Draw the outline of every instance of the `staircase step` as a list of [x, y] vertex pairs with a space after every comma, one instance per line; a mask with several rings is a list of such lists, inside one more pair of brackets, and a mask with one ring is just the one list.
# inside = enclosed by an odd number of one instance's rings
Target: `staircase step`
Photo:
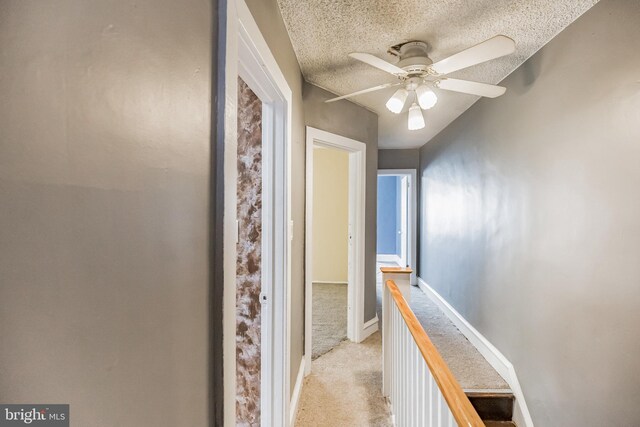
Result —
[[484, 421], [486, 427], [518, 427], [511, 421]]
[[[511, 392], [484, 392], [466, 391], [467, 396], [482, 420], [486, 422], [491, 421], [503, 421], [510, 422], [513, 416], [514, 396]], [[502, 424], [495, 424], [496, 427]], [[509, 427], [509, 424], [504, 425]]]

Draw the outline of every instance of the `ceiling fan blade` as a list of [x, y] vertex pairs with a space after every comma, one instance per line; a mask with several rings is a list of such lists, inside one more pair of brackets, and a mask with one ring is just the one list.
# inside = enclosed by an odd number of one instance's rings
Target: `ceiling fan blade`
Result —
[[447, 74], [474, 65], [507, 55], [515, 51], [515, 41], [508, 37], [503, 35], [498, 35], [431, 65], [431, 69], [439, 74]]
[[394, 83], [389, 83], [373, 87], [352, 93], [334, 98], [325, 101], [325, 103], [328, 103], [355, 96], [358, 95], [371, 92], [380, 90], [391, 87], [398, 86], [404, 84], [403, 82], [398, 82]]
[[437, 83], [437, 87], [441, 89], [474, 95], [492, 98], [498, 97], [506, 92], [506, 88], [501, 86], [464, 80], [446, 78], [441, 80]]
[[398, 76], [399, 75], [405, 75], [408, 73], [401, 68], [395, 65], [381, 59], [373, 55], [365, 53], [350, 53], [349, 56], [360, 61], [377, 68], [388, 73]]

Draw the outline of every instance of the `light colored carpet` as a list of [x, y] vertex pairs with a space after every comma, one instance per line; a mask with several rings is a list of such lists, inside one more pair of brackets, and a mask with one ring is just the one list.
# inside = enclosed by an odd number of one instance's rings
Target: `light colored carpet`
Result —
[[347, 297], [348, 286], [344, 284], [313, 283], [312, 330], [312, 359], [315, 359], [331, 350], [347, 338]]
[[332, 426], [391, 426], [391, 415], [387, 404], [381, 393], [381, 336], [378, 331], [360, 344], [344, 341], [332, 350], [312, 362], [312, 373], [304, 380], [295, 427]]
[[449, 319], [427, 296], [420, 288], [411, 286], [411, 307], [421, 324], [464, 390], [509, 389], [508, 385], [505, 381]]

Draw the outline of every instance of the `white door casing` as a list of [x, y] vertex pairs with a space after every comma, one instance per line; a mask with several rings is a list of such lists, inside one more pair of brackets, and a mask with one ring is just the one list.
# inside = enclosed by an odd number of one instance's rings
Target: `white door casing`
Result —
[[313, 258], [313, 153], [314, 147], [322, 147], [342, 150], [349, 153], [349, 215], [348, 306], [347, 336], [351, 341], [360, 342], [365, 338], [364, 323], [364, 288], [365, 266], [364, 253], [365, 239], [366, 145], [362, 142], [351, 139], [311, 127], [306, 127], [306, 177], [305, 266], [305, 376], [311, 372], [312, 337], [312, 286], [313, 276], [312, 272]]
[[[226, 51], [225, 64], [225, 147], [224, 166], [226, 183], [236, 183], [237, 176], [237, 76], [241, 77], [263, 102], [263, 170], [262, 289], [264, 301], [262, 307], [261, 360], [261, 426], [289, 426], [290, 384], [290, 354], [291, 230], [291, 166], [290, 162], [291, 136], [292, 92], [287, 82], [249, 10], [243, 0], [230, 0], [227, 5]], [[235, 319], [236, 207], [236, 185], [225, 185], [225, 218], [224, 222], [225, 274], [224, 281], [223, 346], [225, 371], [224, 382], [225, 395], [224, 411], [224, 426], [235, 426], [235, 400], [236, 396], [235, 371]]]

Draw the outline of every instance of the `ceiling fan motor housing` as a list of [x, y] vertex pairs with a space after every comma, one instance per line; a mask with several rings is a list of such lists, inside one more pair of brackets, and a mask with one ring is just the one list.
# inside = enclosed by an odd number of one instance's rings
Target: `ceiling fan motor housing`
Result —
[[396, 65], [406, 71], [411, 75], [412, 74], [420, 75], [426, 73], [429, 67], [433, 62], [429, 57], [427, 52], [429, 47], [427, 43], [419, 41], [411, 41], [393, 48], [399, 53], [400, 60]]

